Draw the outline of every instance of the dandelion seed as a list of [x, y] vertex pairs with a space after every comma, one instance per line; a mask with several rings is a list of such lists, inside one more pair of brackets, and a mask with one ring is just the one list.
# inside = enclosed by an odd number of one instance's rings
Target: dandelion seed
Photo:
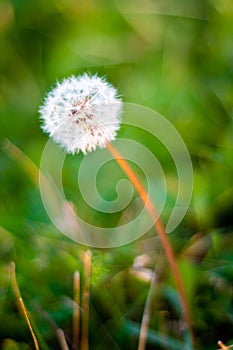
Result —
[[105, 147], [106, 143], [115, 139], [117, 131], [120, 126], [120, 118], [122, 111], [122, 100], [118, 98], [116, 89], [104, 80], [96, 75], [90, 77], [87, 73], [77, 77], [73, 76], [64, 80], [56, 85], [54, 89], [50, 91], [45, 99], [44, 103], [40, 108], [40, 117], [43, 123], [42, 128], [54, 141], [65, 149], [67, 153], [73, 154], [81, 151], [85, 153], [96, 149], [97, 146], [101, 147]]

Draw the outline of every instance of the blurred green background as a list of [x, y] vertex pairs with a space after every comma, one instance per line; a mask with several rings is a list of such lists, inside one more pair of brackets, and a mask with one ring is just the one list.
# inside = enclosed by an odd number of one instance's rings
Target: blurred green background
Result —
[[[63, 329], [70, 349], [72, 345], [73, 274], [75, 270], [83, 271], [82, 254], [87, 249], [66, 238], [51, 224], [40, 199], [37, 168], [48, 137], [41, 132], [38, 116], [38, 108], [50, 86], [57, 80], [83, 71], [104, 75], [117, 88], [124, 101], [140, 104], [154, 109], [166, 117], [177, 129], [187, 145], [194, 166], [194, 187], [191, 205], [184, 220], [170, 237], [182, 269], [194, 323], [195, 349], [216, 349], [219, 338], [227, 344], [233, 344], [233, 306], [232, 302], [233, 258], [233, 141], [232, 137], [233, 85], [233, 2], [229, 0], [95, 0], [80, 1], [76, 0], [0, 0], [0, 83], [1, 143], [0, 166], [1, 185], [0, 208], [0, 343], [2, 349], [33, 349], [33, 343], [25, 320], [19, 312], [11, 284], [10, 262], [15, 261], [17, 278], [22, 296], [34, 322], [41, 349], [60, 349], [53, 324]], [[89, 339], [90, 349], [136, 349], [142, 316], [149, 285], [146, 275], [159, 264], [160, 277], [153, 294], [147, 349], [185, 349], [179, 329], [180, 311], [174, 284], [155, 233], [151, 231], [139, 240], [126, 246], [109, 250], [93, 249], [91, 288]], [[159, 159], [168, 178], [169, 197], [173, 198], [172, 190], [176, 183], [176, 173], [169, 156], [157, 142], [123, 126], [121, 133], [143, 142]], [[134, 264], [135, 258], [145, 253], [141, 268], [146, 268], [144, 279], [140, 279]], [[68, 193], [73, 191], [74, 174], [67, 170], [64, 182]], [[71, 166], [82, 159], [82, 155], [67, 158]], [[105, 216], [98, 214], [96, 219], [105, 221]]]

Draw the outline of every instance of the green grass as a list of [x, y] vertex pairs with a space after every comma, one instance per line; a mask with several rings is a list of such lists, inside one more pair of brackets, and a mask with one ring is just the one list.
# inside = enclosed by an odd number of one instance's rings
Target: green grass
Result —
[[[11, 285], [10, 262], [15, 261], [17, 279], [22, 296], [35, 329], [41, 349], [61, 349], [56, 334], [56, 326], [64, 331], [69, 348], [72, 349], [73, 285], [73, 273], [78, 270], [83, 275], [82, 257], [87, 248], [72, 241], [57, 230], [51, 222], [42, 204], [38, 186], [38, 169], [47, 137], [41, 131], [38, 116], [38, 108], [51, 85], [58, 79], [85, 71], [105, 76], [117, 88], [124, 101], [146, 106], [159, 112], [173, 124], [183, 138], [191, 156], [194, 174], [193, 196], [187, 213], [181, 223], [169, 237], [176, 253], [186, 288], [193, 319], [195, 349], [215, 350], [219, 339], [228, 345], [233, 344], [232, 292], [233, 264], [233, 189], [232, 86], [233, 68], [232, 64], [233, 6], [231, 0], [143, 1], [119, 0], [75, 1], [52, 0], [46, 1], [2, 0], [0, 4], [0, 89], [1, 137], [0, 172], [0, 347], [5, 350], [33, 349], [33, 342], [25, 319], [19, 312], [16, 299]], [[180, 328], [180, 312], [177, 294], [171, 274], [156, 233], [152, 230], [136, 241], [124, 246], [112, 249], [92, 249], [93, 260], [90, 284], [90, 303], [89, 336], [90, 349], [137, 349], [138, 339], [149, 283], [140, 279], [133, 266], [136, 257], [145, 253], [149, 258], [148, 269], [158, 268], [159, 280], [152, 296], [147, 349], [178, 349], [184, 346]], [[91, 210], [81, 199], [77, 183], [77, 172], [83, 156], [66, 157], [63, 173], [63, 185], [67, 198], [80, 208], [82, 217], [105, 227], [116, 225], [122, 214], [134, 215], [140, 204], [129, 211], [111, 216]], [[141, 142], [157, 157], [166, 176], [168, 189], [166, 205], [161, 217], [167, 223], [170, 207], [176, 198], [177, 174], [169, 153], [161, 143], [143, 131], [123, 125], [119, 135]], [[115, 175], [111, 177], [107, 167], [98, 174], [99, 188], [105, 199], [114, 199], [117, 177], [126, 177], [113, 165], [109, 164]], [[137, 173], [145, 180], [141, 170], [134, 166]]]

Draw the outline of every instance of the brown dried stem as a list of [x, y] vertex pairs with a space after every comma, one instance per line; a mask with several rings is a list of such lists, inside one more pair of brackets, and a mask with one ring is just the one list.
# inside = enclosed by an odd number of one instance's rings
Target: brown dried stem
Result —
[[77, 350], [79, 345], [79, 328], [80, 322], [80, 275], [78, 271], [75, 271], [73, 278], [73, 297], [74, 301], [73, 318], [73, 350]]
[[69, 350], [69, 348], [66, 341], [65, 335], [62, 329], [60, 328], [56, 328], [56, 335], [57, 337], [62, 350]]
[[90, 250], [87, 250], [84, 254], [83, 262], [84, 270], [83, 282], [82, 295], [82, 316], [81, 321], [82, 319], [81, 326], [81, 350], [88, 350], [89, 346], [88, 338], [89, 316], [89, 310], [90, 288], [90, 276], [91, 268], [92, 254]]
[[12, 287], [14, 292], [17, 299], [19, 309], [21, 310], [25, 318], [33, 340], [34, 344], [36, 350], [39, 350], [39, 345], [36, 337], [31, 324], [28, 313], [22, 298], [20, 292], [16, 278], [15, 269], [15, 263], [13, 262], [11, 262], [10, 266], [12, 277]]
[[150, 315], [150, 312], [152, 299], [154, 288], [155, 285], [157, 280], [157, 276], [155, 271], [151, 277], [151, 282], [145, 306], [142, 320], [141, 325], [140, 333], [139, 338], [138, 350], [144, 350], [146, 346], [147, 335], [148, 331]]
[[220, 340], [219, 339], [218, 344], [222, 350], [229, 350], [230, 347], [228, 347]]

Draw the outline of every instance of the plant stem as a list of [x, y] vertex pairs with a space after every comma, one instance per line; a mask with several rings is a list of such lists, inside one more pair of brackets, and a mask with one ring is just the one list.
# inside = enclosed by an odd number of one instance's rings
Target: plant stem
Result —
[[155, 284], [156, 284], [157, 278], [156, 272], [153, 272], [153, 274], [151, 277], [151, 281], [149, 290], [143, 314], [143, 316], [141, 324], [141, 328], [139, 338], [138, 350], [144, 350], [146, 346], [146, 344], [148, 329], [150, 316], [150, 312], [152, 299], [153, 292]]
[[12, 284], [13, 290], [16, 296], [18, 302], [19, 308], [22, 312], [25, 318], [29, 329], [33, 339], [34, 345], [36, 350], [39, 350], [39, 345], [36, 337], [31, 324], [28, 313], [22, 298], [20, 292], [16, 278], [15, 269], [15, 263], [13, 262], [11, 262], [10, 267], [12, 275]]
[[79, 339], [79, 333], [80, 313], [80, 275], [78, 271], [75, 271], [73, 278], [73, 288], [74, 300], [73, 319], [73, 350], [77, 350], [78, 349]]
[[56, 329], [56, 334], [60, 345], [62, 350], [69, 350], [69, 348], [67, 344], [63, 330], [59, 328]]
[[218, 343], [218, 344], [222, 350], [227, 350], [230, 348], [226, 346], [223, 342], [219, 340]]
[[111, 144], [107, 142], [106, 146], [108, 150], [112, 155], [118, 163], [130, 180], [138, 193], [141, 199], [152, 219], [156, 230], [158, 234], [169, 263], [177, 289], [179, 296], [183, 318], [185, 325], [185, 327], [188, 331], [192, 341], [192, 323], [191, 316], [184, 287], [183, 282], [181, 275], [175, 256], [173, 249], [169, 240], [163, 224], [158, 214], [155, 206], [151, 200], [144, 187], [142, 183], [128, 163], [116, 148]]
[[88, 336], [89, 316], [89, 308], [90, 288], [90, 278], [91, 266], [92, 254], [90, 250], [87, 250], [84, 254], [83, 262], [84, 268], [83, 284], [82, 293], [82, 323], [81, 344], [81, 350], [88, 350], [89, 347], [88, 342]]

